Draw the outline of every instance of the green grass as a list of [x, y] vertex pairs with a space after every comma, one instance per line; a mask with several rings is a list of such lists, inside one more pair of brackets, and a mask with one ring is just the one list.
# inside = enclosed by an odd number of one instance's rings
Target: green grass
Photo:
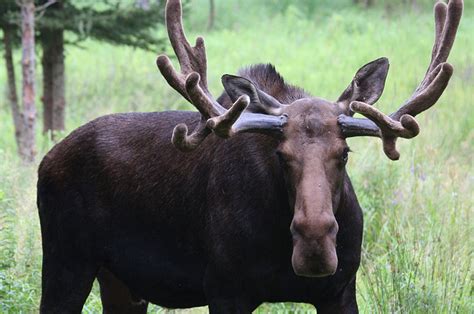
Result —
[[[348, 168], [365, 215], [365, 224], [362, 265], [358, 275], [358, 301], [362, 313], [473, 313], [474, 239], [473, 209], [474, 79], [474, 38], [471, 33], [474, 28], [473, 10], [468, 10], [464, 16], [450, 61], [455, 66], [455, 73], [446, 92], [433, 109], [418, 117], [423, 132], [412, 141], [400, 140], [401, 161], [391, 162], [383, 154], [379, 140], [369, 138], [348, 140], [353, 151]], [[218, 2], [219, 18], [216, 30], [205, 35], [208, 52], [210, 88], [216, 97], [221, 91], [220, 76], [225, 73], [235, 73], [239, 67], [260, 62], [272, 62], [289, 82], [303, 87], [314, 95], [335, 100], [361, 65], [381, 56], [390, 57], [391, 67], [384, 94], [377, 106], [387, 113], [395, 110], [411, 93], [423, 75], [430, 56], [433, 32], [431, 11], [389, 14], [384, 8], [368, 11], [348, 6], [343, 1], [325, 2], [322, 9], [310, 14], [290, 5], [283, 10], [269, 10], [261, 3], [252, 11], [251, 1]], [[114, 112], [192, 109], [166, 85], [155, 66], [156, 54], [86, 41], [84, 49], [72, 47], [67, 48], [67, 132], [97, 116]], [[0, 272], [0, 313], [37, 312], [40, 293], [41, 246], [35, 198], [36, 167], [23, 167], [17, 159], [10, 113], [5, 99], [0, 97]], [[191, 5], [188, 32], [193, 35], [205, 29], [207, 1], [197, 0]], [[315, 312], [310, 306], [291, 304], [264, 304], [256, 312], [295, 313]], [[98, 313], [101, 309], [96, 286], [84, 309], [84, 313]], [[38, 133], [39, 159], [53, 144]], [[155, 306], [149, 309], [152, 313], [165, 311]], [[1, 87], [6, 80], [4, 72], [0, 72]], [[17, 76], [20, 69], [17, 55]], [[206, 312], [205, 308], [193, 312]]]

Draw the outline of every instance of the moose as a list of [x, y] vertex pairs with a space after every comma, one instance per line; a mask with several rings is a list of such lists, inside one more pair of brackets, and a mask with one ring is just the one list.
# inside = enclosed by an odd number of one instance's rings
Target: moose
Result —
[[[376, 59], [362, 67], [349, 85], [335, 102], [313, 97], [300, 88], [287, 84], [271, 64], [260, 64], [241, 69], [237, 76], [224, 74], [222, 81], [225, 91], [215, 100], [207, 86], [207, 65], [204, 41], [200, 36], [192, 47], [184, 34], [180, 0], [167, 0], [166, 23], [169, 37], [181, 69], [176, 71], [167, 55], [158, 56], [157, 66], [169, 85], [196, 108], [198, 112], [178, 111], [114, 114], [101, 117], [75, 130], [45, 156], [39, 167], [37, 198], [41, 226], [43, 255], [41, 313], [80, 313], [95, 279], [99, 280], [104, 313], [145, 313], [149, 302], [170, 308], [185, 308], [208, 305], [210, 313], [249, 313], [265, 302], [302, 302], [314, 305], [319, 313], [357, 313], [356, 291], [356, 274], [360, 263], [363, 221], [362, 212], [345, 168], [350, 152], [346, 139], [357, 136], [381, 137], [386, 156], [393, 161], [399, 158], [396, 142], [398, 138], [414, 138], [420, 130], [414, 117], [433, 106], [448, 85], [454, 69], [446, 61], [453, 45], [463, 8], [463, 0], [450, 0], [448, 4], [440, 2], [435, 5], [435, 40], [430, 64], [423, 79], [412, 95], [396, 112], [386, 115], [373, 107], [383, 92], [389, 66], [387, 58]], [[352, 117], [356, 113], [362, 114], [363, 118]]]

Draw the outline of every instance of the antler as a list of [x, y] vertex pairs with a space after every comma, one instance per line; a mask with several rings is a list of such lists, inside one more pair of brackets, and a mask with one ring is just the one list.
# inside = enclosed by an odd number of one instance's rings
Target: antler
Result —
[[419, 134], [419, 127], [414, 117], [433, 106], [440, 97], [446, 88], [453, 72], [452, 66], [446, 62], [454, 42], [463, 9], [463, 0], [450, 0], [448, 5], [439, 1], [434, 7], [435, 17], [435, 41], [432, 52], [432, 58], [424, 78], [410, 98], [395, 112], [388, 116], [366, 103], [355, 101], [351, 103], [350, 109], [367, 117], [369, 119], [358, 119], [343, 115], [339, 116], [338, 120], [345, 137], [364, 136], [376, 136], [382, 138], [385, 155], [393, 160], [398, 160], [400, 155], [396, 148], [396, 141], [398, 137], [407, 138], [413, 138]]
[[249, 96], [245, 95], [240, 96], [228, 110], [223, 107], [214, 99], [209, 91], [207, 83], [207, 62], [204, 41], [202, 37], [197, 38], [195, 46], [191, 47], [185, 35], [182, 22], [182, 8], [180, 0], [168, 0], [166, 7], [166, 23], [170, 41], [180, 64], [181, 72], [175, 70], [169, 58], [165, 55], [160, 55], [157, 60], [157, 65], [160, 71], [169, 84], [194, 106], [201, 112], [201, 119], [192, 134], [188, 135], [188, 127], [184, 124], [177, 125], [173, 131], [172, 142], [177, 148], [183, 151], [191, 151], [198, 147], [207, 136], [213, 132], [220, 137], [227, 138], [239, 132], [266, 132], [270, 130], [281, 130], [286, 123], [286, 116], [277, 117], [244, 112], [250, 102]]

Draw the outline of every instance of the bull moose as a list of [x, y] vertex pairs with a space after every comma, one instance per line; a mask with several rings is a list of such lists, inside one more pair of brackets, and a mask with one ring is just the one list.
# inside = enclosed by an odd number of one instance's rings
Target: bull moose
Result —
[[[80, 313], [95, 278], [99, 279], [104, 313], [145, 313], [148, 301], [171, 309], [208, 305], [210, 313], [249, 313], [265, 302], [293, 301], [313, 304], [320, 313], [354, 313], [358, 311], [355, 292], [356, 275], [360, 262], [363, 222], [362, 213], [345, 167], [350, 153], [345, 139], [356, 136], [381, 137], [385, 154], [394, 161], [400, 157], [395, 144], [398, 138], [414, 138], [420, 131], [414, 117], [434, 105], [444, 91], [453, 72], [452, 66], [446, 62], [462, 15], [463, 0], [435, 4], [435, 41], [430, 64], [425, 76], [411, 97], [394, 113], [387, 116], [373, 107], [382, 94], [389, 67], [387, 58], [376, 59], [362, 67], [336, 102], [313, 97], [300, 88], [287, 84], [272, 65], [256, 65], [240, 70], [239, 75], [223, 75], [222, 80], [225, 91], [216, 101], [209, 91], [206, 78], [207, 64], [203, 38], [198, 38], [194, 47], [189, 44], [183, 31], [180, 0], [167, 0], [166, 21], [169, 38], [180, 65], [180, 71], [176, 71], [166, 55], [158, 56], [157, 65], [167, 82], [199, 111], [179, 111], [115, 114], [101, 117], [75, 130], [45, 156], [39, 168], [37, 201], [41, 224], [43, 256], [41, 313]], [[353, 118], [354, 113], [361, 113], [366, 118]]]

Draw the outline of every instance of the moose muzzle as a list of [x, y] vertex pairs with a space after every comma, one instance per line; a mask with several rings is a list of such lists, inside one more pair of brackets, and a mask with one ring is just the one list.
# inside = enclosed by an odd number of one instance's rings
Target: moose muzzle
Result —
[[336, 238], [338, 230], [338, 225], [334, 217], [328, 214], [324, 214], [312, 223], [307, 219], [299, 219], [296, 214], [290, 228], [293, 238], [293, 245], [292, 264], [295, 274], [306, 277], [322, 277], [331, 275], [336, 272], [338, 261], [336, 250]]

